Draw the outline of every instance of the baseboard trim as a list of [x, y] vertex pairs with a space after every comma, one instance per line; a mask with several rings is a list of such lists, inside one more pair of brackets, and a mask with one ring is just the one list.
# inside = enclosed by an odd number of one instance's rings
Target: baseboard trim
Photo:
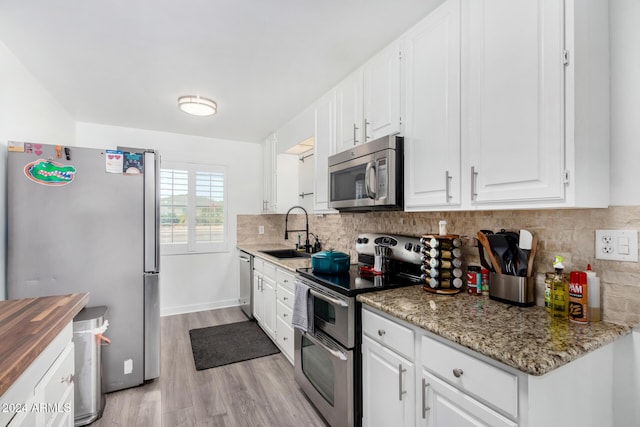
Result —
[[225, 308], [238, 306], [240, 305], [238, 299], [234, 299], [230, 300], [226, 300], [206, 303], [185, 305], [181, 306], [167, 307], [161, 308], [161, 317], [204, 311], [215, 309]]

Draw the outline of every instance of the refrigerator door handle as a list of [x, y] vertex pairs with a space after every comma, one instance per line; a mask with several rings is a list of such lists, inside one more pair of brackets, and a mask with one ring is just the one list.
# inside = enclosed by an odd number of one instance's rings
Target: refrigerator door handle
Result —
[[144, 381], [148, 380], [158, 378], [160, 374], [160, 306], [159, 283], [159, 274], [145, 274], [144, 277]]
[[144, 178], [144, 272], [159, 272], [159, 172], [160, 160], [159, 155], [152, 151], [146, 151], [144, 154], [144, 163], [145, 167]]

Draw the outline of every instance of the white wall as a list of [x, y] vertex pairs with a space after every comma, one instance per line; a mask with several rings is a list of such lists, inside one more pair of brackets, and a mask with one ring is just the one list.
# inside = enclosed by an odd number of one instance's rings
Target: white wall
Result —
[[6, 190], [6, 144], [8, 140], [19, 141], [25, 141], [66, 145], [73, 145], [75, 141], [75, 123], [67, 112], [52, 96], [23, 66], [0, 40], [0, 226], [0, 299], [5, 299], [5, 262], [6, 256], [5, 252]]
[[637, 185], [640, 180], [640, 113], [640, 57], [638, 50], [640, 43], [640, 0], [610, 0], [609, 5], [610, 32], [611, 82], [611, 192], [610, 204], [615, 206], [624, 205], [640, 205], [640, 190]]
[[239, 296], [238, 277], [238, 263], [236, 246], [236, 215], [241, 214], [258, 214], [261, 206], [262, 147], [258, 144], [232, 141], [87, 123], [77, 123], [77, 146], [100, 148], [114, 148], [118, 145], [157, 149], [160, 153], [162, 160], [171, 161], [207, 163], [227, 166], [229, 239], [228, 251], [219, 253], [179, 255], [161, 255], [161, 315], [168, 315], [237, 305]]

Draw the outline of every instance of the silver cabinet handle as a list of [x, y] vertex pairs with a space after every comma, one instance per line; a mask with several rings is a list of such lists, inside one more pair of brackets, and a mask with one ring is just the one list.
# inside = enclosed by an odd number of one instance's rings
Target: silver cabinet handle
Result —
[[478, 172], [476, 171], [474, 166], [471, 166], [471, 198], [472, 200], [476, 200], [478, 195], [477, 190], [477, 178]]
[[357, 131], [358, 129], [355, 123], [353, 125], [353, 145], [356, 145], [358, 143], [357, 136]]
[[386, 334], [386, 331], [382, 329], [379, 329], [378, 331], [378, 335], [382, 337], [382, 336]]
[[463, 374], [463, 370], [458, 368], [454, 368], [456, 369], [453, 369], [453, 374], [456, 378], [460, 378]]
[[406, 390], [403, 390], [403, 375], [407, 370], [403, 368], [402, 364], [398, 364], [399, 388], [399, 400], [402, 401], [403, 395], [406, 394]]
[[429, 410], [430, 412], [430, 408], [427, 404], [426, 397], [427, 399], [427, 388], [430, 387], [430, 383], [426, 383], [426, 379], [422, 378], [422, 418], [426, 420], [426, 414]]
[[284, 318], [288, 317], [288, 314], [284, 313], [283, 312], [283, 316]]
[[288, 300], [288, 297], [283, 297], [283, 300], [286, 301]]
[[62, 377], [60, 382], [63, 383], [71, 384], [74, 383], [74, 375], [72, 374], [67, 375], [69, 376], [63, 377]]
[[372, 138], [367, 135], [367, 126], [371, 124], [365, 117], [364, 126], [364, 131], [365, 143], [368, 139]]
[[348, 307], [349, 304], [346, 302], [320, 293], [310, 288], [310, 292], [313, 296], [330, 303], [334, 305], [342, 306], [343, 307]]
[[448, 169], [445, 173], [445, 203], [449, 203], [449, 202], [452, 197], [450, 194], [450, 182], [452, 178], [449, 174], [449, 173]]

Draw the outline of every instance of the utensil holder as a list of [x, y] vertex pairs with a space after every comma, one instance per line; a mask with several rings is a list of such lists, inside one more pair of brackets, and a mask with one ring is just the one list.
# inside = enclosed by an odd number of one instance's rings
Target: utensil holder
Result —
[[489, 294], [491, 299], [514, 305], [526, 307], [535, 305], [535, 297], [534, 293], [535, 285], [535, 280], [533, 276], [529, 277], [525, 277], [501, 274], [491, 272], [490, 277]]

